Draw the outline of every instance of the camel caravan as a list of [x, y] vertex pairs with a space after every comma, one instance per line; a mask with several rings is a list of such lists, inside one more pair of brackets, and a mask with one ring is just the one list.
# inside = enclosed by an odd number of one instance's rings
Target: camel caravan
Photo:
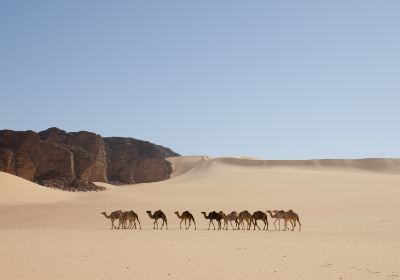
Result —
[[[214, 211], [207, 213], [205, 212], [201, 212], [205, 219], [209, 221], [208, 230], [210, 230], [212, 224], [214, 230], [228, 230], [230, 225], [232, 230], [250, 230], [252, 226], [254, 231], [256, 228], [269, 231], [268, 213], [274, 221], [274, 229], [281, 231], [281, 219], [283, 222], [283, 231], [289, 230], [294, 231], [295, 227], [299, 224], [299, 231], [301, 231], [301, 224], [298, 214], [291, 210], [287, 211], [281, 210], [256, 211], [252, 215], [249, 211], [245, 210], [237, 214], [236, 210], [226, 215], [223, 211]], [[126, 211], [118, 210], [111, 212], [109, 216], [105, 211], [100, 214], [111, 220], [111, 229], [137, 229], [137, 222], [140, 230], [141, 226], [138, 215], [133, 211]], [[153, 213], [150, 211], [146, 211], [150, 219], [154, 220], [153, 225], [153, 230], [163, 229], [164, 225], [166, 230], [168, 229], [168, 222], [164, 211], [158, 210]], [[197, 229], [194, 217], [189, 211], [185, 211], [181, 214], [177, 211], [174, 213], [180, 221], [180, 229], [182, 229], [182, 223], [184, 222], [186, 230], [190, 228], [193, 221], [193, 226], [195, 230]], [[113, 223], [118, 219], [118, 227]], [[160, 228], [158, 222], [160, 219], [162, 223]], [[278, 228], [275, 226], [278, 221]], [[288, 227], [290, 222], [291, 229]]]

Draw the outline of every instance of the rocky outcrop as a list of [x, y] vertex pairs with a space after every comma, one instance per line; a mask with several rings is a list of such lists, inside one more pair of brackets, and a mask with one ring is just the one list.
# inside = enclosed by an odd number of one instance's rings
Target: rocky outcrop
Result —
[[112, 182], [127, 183], [141, 183], [157, 181], [168, 179], [172, 171], [171, 163], [164, 159], [167, 157], [177, 156], [179, 155], [167, 148], [153, 144], [149, 142], [137, 140], [132, 138], [109, 137], [104, 139], [107, 148], [109, 168], [108, 169], [108, 177]]
[[149, 142], [128, 138], [115, 137], [103, 138], [99, 135], [91, 132], [84, 131], [68, 133], [57, 128], [50, 128], [42, 132], [2, 130], [0, 132], [0, 171], [7, 172], [44, 185], [69, 190], [99, 190], [91, 182], [137, 183], [158, 181], [168, 179], [172, 171], [170, 163], [164, 158], [178, 155], [169, 149]]
[[41, 140], [51, 143], [65, 146], [73, 153], [73, 170], [76, 177], [86, 181], [90, 181], [107, 182], [107, 160], [104, 142], [101, 136], [91, 132], [83, 131], [71, 133], [67, 133], [64, 131], [57, 128], [50, 128], [39, 133]]

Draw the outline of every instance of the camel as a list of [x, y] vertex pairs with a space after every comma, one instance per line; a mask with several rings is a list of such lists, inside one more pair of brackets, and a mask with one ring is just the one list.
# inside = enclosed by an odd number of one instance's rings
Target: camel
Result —
[[123, 213], [121, 210], [117, 210], [110, 213], [110, 215], [106, 215], [108, 214], [105, 212], [100, 213], [105, 216], [107, 219], [111, 219], [111, 229], [117, 229], [117, 228], [114, 224], [114, 222], [117, 218], [119, 220], [119, 224], [118, 229], [119, 227], [120, 228], [123, 218], [122, 219]]
[[[226, 215], [226, 229], [228, 229], [228, 223], [229, 221], [233, 230], [237, 229], [239, 225], [238, 224], [238, 220], [237, 222], [238, 216], [238, 215], [236, 211], [232, 211], [230, 214]], [[233, 226], [232, 222], [235, 222], [235, 226]]]
[[[166, 229], [168, 229], [168, 225], [166, 215], [160, 210], [158, 210], [154, 212], [154, 214], [151, 213], [151, 211], [146, 211], [150, 218], [155, 220], [153, 225], [153, 229], [157, 229], [158, 229], [158, 219], [162, 219], [163, 222], [161, 227], [160, 229], [162, 229], [164, 225], [165, 222], [166, 226]], [[157, 225], [157, 228], [156, 227]]]
[[225, 230], [228, 225], [227, 216], [223, 211], [218, 212], [219, 216], [220, 214], [221, 220], [224, 220], [224, 226], [223, 224], [222, 229]]
[[[133, 229], [133, 228], [137, 229], [136, 222], [137, 221], [139, 225], [139, 226], [141, 230], [141, 224], [137, 214], [132, 210], [131, 211], [127, 211], [123, 212], [123, 228], [129, 228]], [[127, 225], [127, 222], [129, 222], [129, 225]]]
[[207, 217], [207, 215], [206, 212], [200, 212], [204, 215], [205, 219], [206, 219], [210, 220], [209, 225], [208, 231], [209, 229], [210, 231], [210, 226], [212, 223], [215, 231], [215, 226], [213, 222], [213, 220], [216, 220], [218, 223], [218, 230], [222, 229], [221, 228], [221, 217], [218, 212], [213, 211], [209, 213]]
[[256, 227], [257, 226], [260, 231], [260, 228], [257, 223], [257, 220], [262, 220], [264, 222], [264, 226], [263, 230], [268, 230], [268, 225], [269, 227], [268, 220], [268, 215], [265, 213], [261, 211], [257, 211], [253, 213], [253, 217], [254, 231]]
[[301, 231], [301, 224], [299, 219], [299, 215], [291, 210], [284, 212], [285, 228], [284, 230], [289, 229], [287, 226], [287, 221], [290, 221], [292, 223], [292, 227], [291, 231], [294, 231], [294, 229], [296, 226], [296, 222], [300, 223], [299, 224], [299, 231]]
[[[184, 211], [181, 216], [177, 210], [175, 213], [180, 220], [181, 220], [180, 224], [180, 228], [181, 230], [183, 220], [185, 223], [185, 228], [186, 230], [190, 228], [191, 224], [191, 221], [193, 221], [195, 229], [196, 231], [196, 225], [195, 220], [193, 216], [189, 211]], [[187, 220], [189, 221], [188, 226], [187, 225]]]
[[[279, 231], [281, 230], [280, 221], [282, 218], [284, 221], [284, 215], [285, 211], [281, 210], [273, 210], [271, 213], [271, 210], [265, 211], [270, 214], [271, 218], [273, 218], [275, 219], [274, 224], [275, 230], [277, 230], [276, 226], [276, 222], [279, 221]], [[290, 221], [292, 224], [293, 225], [292, 221]]]
[[247, 230], [249, 230], [251, 226], [253, 218], [251, 214], [246, 210], [245, 210], [240, 213], [239, 212], [238, 218], [239, 228], [238, 226], [239, 230], [241, 225], [242, 227], [242, 231], [245, 227], [244, 220], [247, 224]]

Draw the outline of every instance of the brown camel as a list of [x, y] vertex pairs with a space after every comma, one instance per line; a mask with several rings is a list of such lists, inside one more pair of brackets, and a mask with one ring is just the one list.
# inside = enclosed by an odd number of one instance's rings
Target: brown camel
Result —
[[[227, 222], [230, 222], [231, 226], [233, 230], [237, 229], [239, 225], [238, 224], [238, 215], [236, 211], [232, 211], [230, 214], [226, 215], [226, 218]], [[226, 225], [226, 229], [228, 229], [228, 223]], [[236, 223], [235, 224], [235, 226], [233, 226], [232, 222]]]
[[299, 219], [299, 215], [291, 210], [290, 210], [284, 213], [285, 226], [285, 229], [283, 230], [290, 229], [287, 227], [287, 223], [289, 220], [292, 224], [292, 228], [291, 231], [293, 231], [296, 226], [296, 222], [300, 223], [299, 224], [299, 231], [301, 231], [301, 224]]
[[[193, 216], [189, 211], [184, 211], [181, 216], [177, 210], [175, 213], [180, 220], [181, 220], [180, 225], [180, 230], [181, 228], [183, 220], [185, 223], [185, 228], [186, 230], [190, 228], [191, 224], [191, 221], [193, 221], [195, 229], [196, 231], [196, 225], [195, 220]], [[187, 225], [187, 220], [189, 221], [188, 226]]]
[[227, 216], [223, 211], [218, 212], [219, 216], [220, 214], [221, 220], [224, 220], [224, 226], [223, 224], [222, 229], [225, 230], [228, 225]]
[[[154, 212], [154, 214], [151, 213], [151, 211], [146, 211], [146, 212], [152, 220], [153, 218], [154, 220], [153, 229], [157, 229], [158, 229], [158, 219], [162, 219], [163, 222], [161, 227], [160, 229], [162, 229], [164, 225], [165, 222], [166, 226], [166, 229], [168, 229], [168, 225], [166, 215], [160, 210], [158, 210]], [[156, 227], [157, 225], [157, 228]]]
[[221, 228], [221, 217], [218, 212], [212, 211], [207, 216], [206, 212], [200, 212], [204, 215], [205, 219], [206, 219], [210, 220], [209, 225], [208, 231], [209, 229], [210, 231], [210, 226], [212, 223], [215, 231], [215, 226], [213, 222], [213, 220], [216, 220], [218, 223], [218, 230], [222, 229]]
[[[273, 210], [272, 212], [269, 210], [265, 212], [268, 212], [270, 214], [271, 218], [273, 218], [275, 219], [274, 224], [275, 230], [277, 230], [276, 225], [277, 220], [279, 223], [279, 232], [281, 229], [281, 225], [280, 219], [285, 220], [284, 217], [284, 215], [285, 211], [281, 210]], [[291, 221], [290, 221], [291, 223], [293, 222]]]
[[243, 211], [238, 214], [239, 230], [241, 225], [242, 227], [242, 231], [245, 227], [244, 221], [245, 222], [246, 220], [247, 226], [247, 230], [251, 230], [250, 229], [252, 222], [253, 218], [251, 214], [246, 210]]
[[106, 217], [106, 218], [111, 220], [111, 229], [117, 229], [117, 228], [114, 224], [114, 222], [117, 218], [119, 220], [119, 224], [118, 229], [121, 225], [123, 219], [122, 216], [123, 216], [123, 212], [121, 210], [117, 210], [110, 213], [110, 215], [106, 215], [108, 214], [105, 212], [100, 213]]
[[[137, 214], [132, 210], [131, 211], [127, 211], [123, 212], [123, 217], [122, 215], [123, 221], [123, 228], [128, 228], [133, 229], [133, 228], [137, 229], [136, 222], [137, 221], [139, 225], [139, 226], [141, 230], [141, 224]], [[129, 225], [127, 224], [129, 221]]]
[[253, 213], [253, 217], [254, 231], [256, 227], [257, 226], [260, 231], [260, 228], [257, 223], [257, 220], [260, 220], [264, 222], [264, 226], [263, 230], [268, 230], [268, 225], [269, 227], [268, 220], [268, 215], [265, 213], [261, 211], [257, 211]]

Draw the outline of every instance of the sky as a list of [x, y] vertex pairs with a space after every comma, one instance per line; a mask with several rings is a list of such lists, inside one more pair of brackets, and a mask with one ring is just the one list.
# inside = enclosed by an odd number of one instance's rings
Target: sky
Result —
[[146, 140], [169, 147], [183, 155], [244, 156], [273, 159], [400, 157], [400, 1], [341, 0], [329, 1], [234, 1], [187, 1], [104, 1], [100, 0], [86, 1], [21, 1], [0, 1], [0, 129], [40, 131], [54, 126], [70, 131], [88, 130], [107, 136], [123, 136]]

